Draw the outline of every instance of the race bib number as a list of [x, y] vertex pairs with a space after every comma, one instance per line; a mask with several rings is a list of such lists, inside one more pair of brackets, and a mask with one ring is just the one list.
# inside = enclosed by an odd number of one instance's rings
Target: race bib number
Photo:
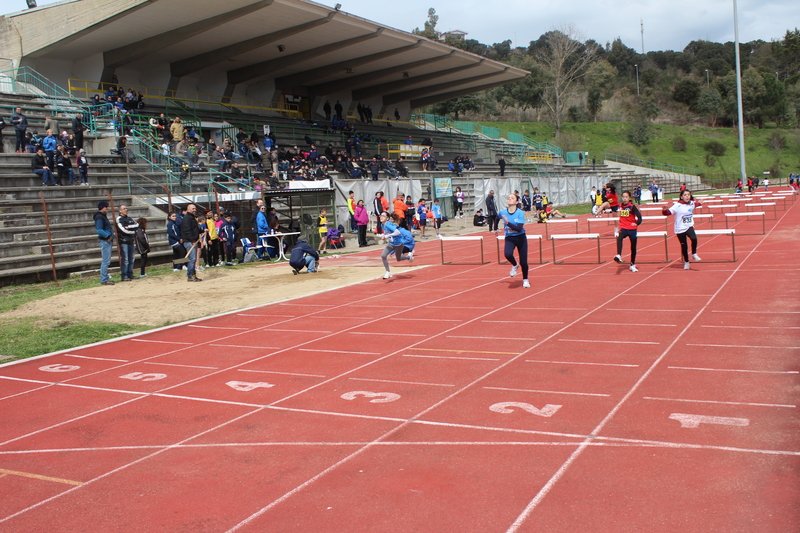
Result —
[[688, 215], [686, 215], [682, 216], [682, 223], [685, 225], [691, 225], [693, 220], [693, 216], [690, 214]]
[[630, 216], [630, 211], [626, 209], [621, 209], [620, 212], [620, 217], [626, 217]]

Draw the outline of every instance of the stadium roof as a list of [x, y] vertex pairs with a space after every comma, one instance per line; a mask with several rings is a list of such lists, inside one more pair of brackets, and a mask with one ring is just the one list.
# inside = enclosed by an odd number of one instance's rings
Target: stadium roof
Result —
[[528, 72], [307, 0], [68, 0], [0, 17], [0, 47], [18, 66], [29, 66], [64, 86], [69, 78], [108, 82], [116, 75], [122, 86], [140, 86], [279, 102], [284, 94], [308, 98], [313, 110], [319, 111], [324, 100], [340, 100], [345, 107], [354, 108], [356, 100], [390, 112], [399, 107], [405, 116], [409, 109], [523, 79]]

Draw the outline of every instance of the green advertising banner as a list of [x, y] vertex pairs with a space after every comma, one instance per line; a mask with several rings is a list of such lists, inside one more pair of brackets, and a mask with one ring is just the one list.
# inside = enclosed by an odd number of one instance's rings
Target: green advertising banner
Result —
[[434, 178], [434, 182], [435, 196], [437, 198], [449, 197], [453, 196], [452, 178]]

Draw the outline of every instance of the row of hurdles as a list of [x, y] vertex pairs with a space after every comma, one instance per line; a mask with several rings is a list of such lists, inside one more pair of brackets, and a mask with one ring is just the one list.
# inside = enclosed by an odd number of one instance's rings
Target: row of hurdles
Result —
[[[785, 210], [788, 202], [795, 202], [795, 194], [791, 192], [777, 191], [773, 192], [729, 195], [723, 194], [697, 198], [703, 205], [697, 209], [710, 212], [695, 214], [693, 218], [699, 223], [709, 223], [710, 229], [694, 229], [698, 236], [729, 236], [731, 245], [731, 259], [723, 260], [710, 260], [705, 262], [737, 262], [735, 241], [736, 229], [729, 227], [731, 222], [737, 222], [755, 217], [761, 222], [761, 231], [741, 232], [737, 235], [766, 235], [767, 208], [773, 216], [769, 220], [777, 220], [778, 209]], [[604, 262], [601, 255], [601, 239], [616, 239], [618, 232], [617, 227], [618, 217], [586, 218], [588, 233], [579, 233], [580, 218], [548, 221], [544, 226], [544, 235], [536, 234], [526, 234], [527, 242], [538, 241], [539, 264], [544, 264], [543, 240], [550, 240], [552, 247], [552, 263], [557, 264], [565, 264], [565, 260], [558, 261], [556, 243], [573, 240], [592, 240], [596, 241], [597, 260], [589, 262], [571, 262], [566, 264], [600, 264]], [[442, 264], [455, 265], [472, 265], [487, 264], [491, 261], [485, 261], [484, 236], [476, 235], [441, 237], [440, 242]], [[638, 207], [643, 213], [643, 222], [664, 224], [664, 231], [638, 231], [638, 237], [662, 239], [664, 243], [664, 261], [640, 261], [636, 263], [669, 263], [669, 222], [667, 216], [644, 216], [645, 212], [656, 210], [660, 212], [670, 202], [658, 202], [644, 207]], [[477, 262], [465, 262], [445, 261], [445, 245], [452, 242], [473, 242], [479, 244], [481, 259]], [[508, 263], [502, 258], [500, 241], [504, 241], [504, 236], [496, 236], [497, 264]], [[601, 223], [613, 227], [613, 232], [591, 232], [595, 223]], [[574, 224], [575, 233], [551, 233], [556, 226], [566, 226]], [[714, 228], [715, 217], [720, 223], [724, 218], [725, 228]], [[724, 212], [728, 208], [735, 212]]]

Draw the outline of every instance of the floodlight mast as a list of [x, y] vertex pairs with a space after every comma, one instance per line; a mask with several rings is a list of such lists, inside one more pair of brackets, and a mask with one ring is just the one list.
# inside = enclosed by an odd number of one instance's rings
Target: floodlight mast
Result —
[[740, 155], [740, 174], [742, 182], [745, 183], [747, 178], [745, 160], [744, 131], [741, 77], [741, 68], [740, 51], [738, 31], [738, 17], [737, 0], [733, 0], [734, 16], [736, 75], [737, 98], [738, 120], [739, 153]]

